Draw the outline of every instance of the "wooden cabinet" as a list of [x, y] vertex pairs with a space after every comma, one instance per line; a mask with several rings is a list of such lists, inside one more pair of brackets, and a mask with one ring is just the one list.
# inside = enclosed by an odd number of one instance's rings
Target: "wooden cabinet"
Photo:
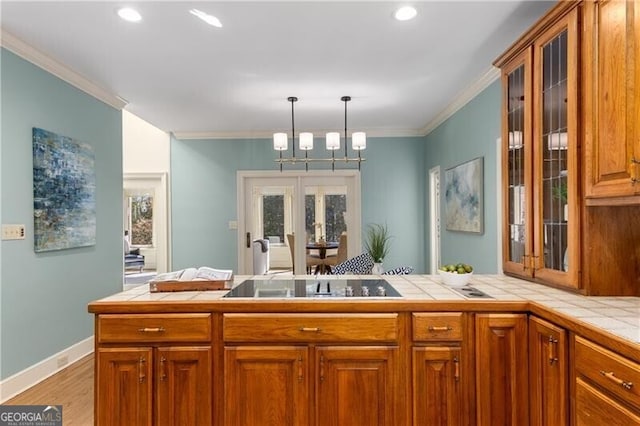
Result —
[[640, 92], [640, 7], [635, 1], [588, 0], [559, 2], [494, 62], [502, 74], [503, 269], [505, 273], [546, 284], [579, 290], [588, 295], [640, 296], [640, 260], [636, 248], [640, 239], [640, 229], [636, 226], [640, 208]]
[[379, 346], [367, 347], [320, 346], [315, 349], [316, 366], [315, 383], [315, 426], [394, 426], [398, 424], [396, 417], [397, 362], [398, 348], [393, 346], [389, 347]]
[[527, 314], [477, 314], [475, 322], [476, 387], [477, 421], [477, 426], [528, 426], [528, 407], [527, 318]]
[[597, 344], [579, 336], [575, 336], [574, 343], [574, 375], [575, 381], [574, 414], [576, 426], [594, 426], [598, 425], [625, 426], [640, 426], [640, 390], [638, 384], [640, 380], [640, 364], [619, 355]]
[[135, 425], [152, 425], [152, 358], [152, 348], [118, 348], [116, 349], [98, 349], [96, 356], [96, 375], [95, 384], [96, 388], [95, 409], [96, 425], [103, 426], [130, 424]]
[[302, 346], [226, 346], [224, 356], [225, 374], [225, 401], [234, 401], [225, 405], [225, 426], [251, 426], [255, 425], [272, 426], [306, 426], [310, 424], [309, 411], [309, 348]]
[[504, 212], [503, 239], [503, 262], [505, 272], [557, 285], [575, 288], [579, 286], [580, 258], [580, 209], [577, 82], [579, 37], [577, 8], [568, 9], [566, 3], [560, 5], [551, 19], [538, 29], [530, 44], [516, 47], [501, 57], [496, 63], [502, 70], [503, 93], [502, 132], [503, 154], [502, 159]]
[[[102, 426], [137, 425], [166, 425], [189, 424], [212, 425], [212, 387], [211, 314], [121, 315], [104, 314], [97, 318], [95, 395], [96, 425]], [[180, 328], [187, 323], [192, 323], [191, 330], [180, 336]]]
[[468, 366], [467, 347], [467, 315], [459, 313], [413, 313], [412, 318], [413, 346], [412, 350], [413, 398], [413, 424], [424, 426], [460, 426], [470, 424], [469, 385], [470, 374]]
[[530, 426], [545, 426], [549, 425], [562, 426], [568, 425], [568, 409], [569, 401], [568, 396], [567, 339], [565, 330], [539, 318], [532, 316], [529, 320], [529, 382]]
[[223, 314], [223, 338], [225, 342], [224, 369], [225, 401], [240, 401], [225, 408], [225, 424], [234, 426], [265, 425], [310, 425], [396, 426], [401, 412], [399, 371], [398, 314]]
[[585, 193], [588, 203], [595, 205], [640, 204], [640, 89], [640, 13], [640, 4], [633, 1], [591, 0], [585, 2], [584, 24], [585, 44], [583, 59], [583, 78], [586, 153], [585, 160]]

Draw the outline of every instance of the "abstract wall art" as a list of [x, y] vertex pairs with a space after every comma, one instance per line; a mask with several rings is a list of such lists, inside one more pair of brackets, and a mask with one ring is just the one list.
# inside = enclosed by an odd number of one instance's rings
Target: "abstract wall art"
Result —
[[34, 204], [34, 247], [36, 252], [41, 252], [96, 245], [95, 172], [94, 168], [95, 158], [92, 146], [52, 132], [38, 128], [33, 128], [33, 182]]
[[483, 233], [483, 158], [480, 157], [461, 164], [445, 171], [445, 218], [447, 230], [477, 233]]

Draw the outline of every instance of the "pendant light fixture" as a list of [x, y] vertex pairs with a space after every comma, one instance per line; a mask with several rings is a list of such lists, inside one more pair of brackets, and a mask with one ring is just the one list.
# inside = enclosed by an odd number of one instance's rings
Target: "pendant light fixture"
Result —
[[331, 158], [309, 158], [308, 152], [313, 150], [313, 133], [309, 132], [301, 132], [299, 135], [299, 149], [305, 152], [304, 158], [297, 158], [295, 152], [295, 126], [294, 103], [298, 101], [298, 97], [288, 97], [287, 99], [291, 104], [292, 132], [292, 153], [291, 157], [283, 157], [283, 151], [288, 151], [288, 138], [286, 133], [274, 133], [273, 138], [273, 149], [279, 152], [279, 157], [275, 160], [280, 166], [280, 171], [283, 171], [283, 164], [288, 163], [292, 164], [299, 163], [304, 163], [307, 171], [309, 167], [309, 163], [318, 162], [331, 162], [331, 168], [335, 171], [335, 162], [342, 162], [346, 163], [353, 162], [357, 162], [359, 171], [362, 160], [366, 161], [361, 155], [361, 151], [366, 149], [366, 134], [363, 132], [355, 132], [351, 134], [352, 144], [352, 150], [357, 151], [358, 156], [354, 158], [349, 158], [348, 153], [347, 104], [352, 98], [349, 96], [343, 96], [340, 100], [344, 102], [345, 113], [344, 132], [344, 157], [336, 157], [334, 152], [340, 149], [340, 132], [330, 132], [326, 133], [326, 149], [331, 151]]

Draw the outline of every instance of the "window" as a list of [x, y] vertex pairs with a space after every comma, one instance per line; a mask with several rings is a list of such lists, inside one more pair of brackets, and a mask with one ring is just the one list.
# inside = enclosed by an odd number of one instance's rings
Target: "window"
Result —
[[285, 241], [285, 228], [284, 195], [264, 195], [262, 199], [263, 203], [263, 238], [268, 239], [271, 237], [278, 237], [280, 242]]
[[129, 223], [131, 246], [153, 246], [153, 197], [147, 193], [142, 195], [130, 196], [128, 199], [129, 217], [130, 221]]

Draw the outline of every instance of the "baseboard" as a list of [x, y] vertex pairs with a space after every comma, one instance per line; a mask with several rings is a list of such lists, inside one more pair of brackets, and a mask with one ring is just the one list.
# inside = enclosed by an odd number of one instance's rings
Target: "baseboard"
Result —
[[92, 336], [71, 346], [21, 371], [0, 382], [0, 404], [15, 396], [54, 374], [60, 371], [94, 351], [94, 337]]

